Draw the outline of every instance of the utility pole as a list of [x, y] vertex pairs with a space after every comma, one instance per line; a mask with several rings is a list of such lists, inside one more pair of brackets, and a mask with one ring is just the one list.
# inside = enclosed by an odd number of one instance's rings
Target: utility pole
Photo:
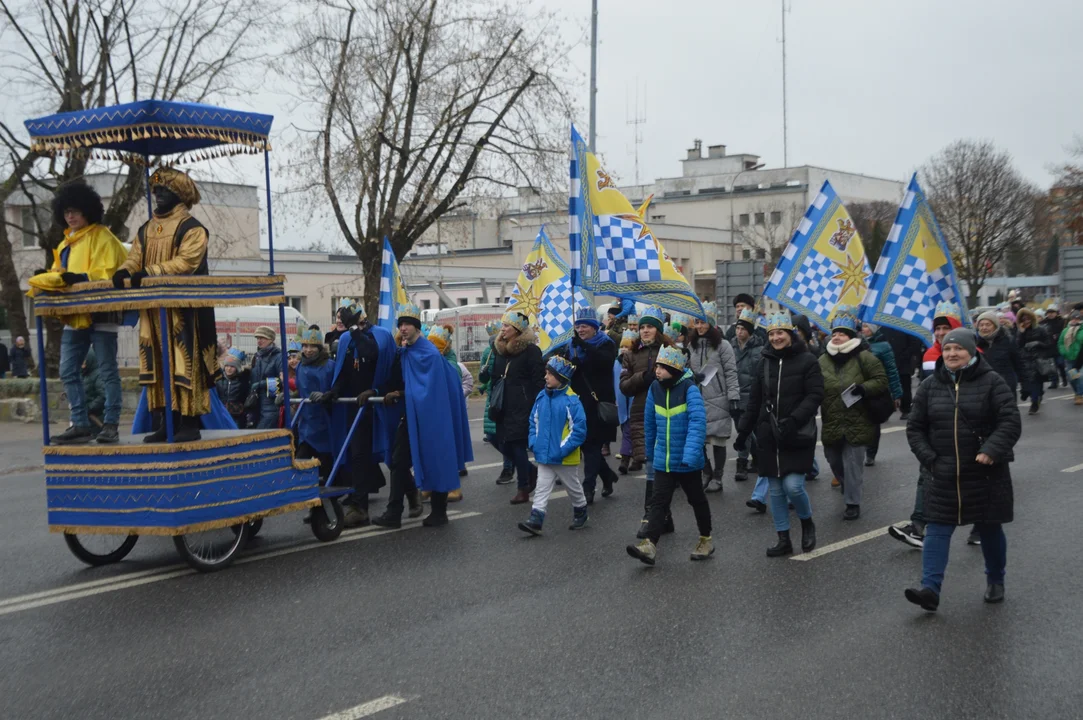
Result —
[[782, 167], [789, 167], [788, 160], [788, 136], [787, 113], [786, 63], [786, 0], [781, 0], [782, 38], [782, 62], [783, 118], [784, 163]]
[[590, 98], [589, 112], [590, 116], [589, 141], [589, 149], [592, 153], [596, 153], [596, 121], [597, 117], [596, 110], [597, 80], [597, 35], [598, 13], [598, 0], [592, 0], [592, 20], [591, 43]]
[[636, 84], [634, 113], [625, 123], [633, 127], [634, 158], [635, 162], [635, 184], [638, 186], [640, 182], [638, 150], [643, 138], [639, 126], [645, 124], [647, 119], [645, 107], [642, 115], [640, 115], [638, 100], [638, 79], [637, 77]]

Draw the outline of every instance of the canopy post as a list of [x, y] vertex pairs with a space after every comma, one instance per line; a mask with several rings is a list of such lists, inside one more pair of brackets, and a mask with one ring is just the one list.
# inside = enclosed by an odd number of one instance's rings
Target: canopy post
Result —
[[283, 404], [284, 414], [284, 427], [290, 427], [290, 417], [291, 409], [289, 401], [290, 397], [289, 388], [289, 373], [288, 342], [286, 334], [286, 323], [285, 318], [284, 305], [279, 303], [279, 315], [281, 339], [282, 374], [282, 384], [281, 391], [285, 399]]
[[171, 385], [172, 371], [170, 359], [171, 344], [170, 339], [170, 328], [168, 322], [168, 311], [163, 307], [159, 307], [159, 315], [162, 357], [162, 381], [164, 400], [164, 420], [166, 431], [166, 441], [172, 444], [174, 435], [172, 404], [172, 390]]
[[149, 165], [149, 156], [143, 154], [144, 162], [145, 190], [148, 214], [148, 219], [153, 218], [152, 199], [149, 178], [150, 180]]
[[42, 419], [43, 445], [47, 447], [50, 443], [50, 436], [48, 410], [48, 393], [47, 386], [43, 319], [39, 314], [36, 318], [36, 341], [38, 354], [39, 394]]
[[274, 276], [273, 222], [272, 221], [272, 201], [270, 181], [269, 152], [264, 149], [266, 190], [267, 212], [268, 239], [269, 245], [269, 274]]

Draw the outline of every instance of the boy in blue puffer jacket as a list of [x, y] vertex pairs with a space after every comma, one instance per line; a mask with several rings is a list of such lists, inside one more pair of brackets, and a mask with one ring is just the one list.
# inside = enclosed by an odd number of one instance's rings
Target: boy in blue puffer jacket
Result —
[[665, 347], [659, 351], [655, 364], [656, 380], [648, 391], [644, 413], [646, 453], [655, 470], [655, 482], [645, 535], [639, 543], [627, 546], [628, 554], [650, 566], [655, 564], [656, 548], [670, 509], [673, 493], [678, 485], [682, 488], [694, 512], [700, 537], [691, 555], [692, 560], [704, 560], [714, 553], [710, 510], [699, 473], [704, 465], [703, 443], [706, 439], [706, 414], [702, 396], [690, 370], [686, 370], [687, 358], [679, 348]]
[[578, 470], [581, 458], [580, 447], [587, 435], [586, 417], [581, 402], [568, 385], [576, 367], [562, 357], [552, 356], [546, 365], [545, 388], [538, 394], [529, 418], [528, 446], [534, 453], [538, 469], [532, 509], [528, 521], [518, 524], [519, 529], [535, 536], [541, 534], [548, 501], [554, 485], [558, 478], [562, 481], [573, 504], [573, 520], [570, 530], [582, 529], [587, 521], [587, 502]]

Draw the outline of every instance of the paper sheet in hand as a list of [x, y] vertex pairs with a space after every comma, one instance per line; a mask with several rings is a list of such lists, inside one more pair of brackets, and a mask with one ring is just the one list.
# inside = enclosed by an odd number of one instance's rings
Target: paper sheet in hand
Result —
[[706, 387], [714, 379], [717, 374], [718, 369], [717, 366], [711, 366], [705, 371], [703, 380], [700, 383], [700, 385]]
[[852, 384], [841, 393], [841, 398], [847, 408], [851, 407], [861, 400], [861, 396], [855, 394], [853, 391], [857, 384]]

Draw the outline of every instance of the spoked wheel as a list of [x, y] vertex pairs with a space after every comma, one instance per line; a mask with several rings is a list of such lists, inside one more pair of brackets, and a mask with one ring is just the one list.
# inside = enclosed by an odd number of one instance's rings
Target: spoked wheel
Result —
[[135, 545], [138, 539], [138, 535], [125, 535], [87, 534], [79, 535], [71, 533], [64, 533], [64, 539], [69, 549], [78, 559], [91, 566], [101, 566], [118, 562], [128, 555]]
[[173, 540], [178, 553], [191, 567], [202, 572], [213, 572], [227, 567], [244, 547], [250, 537], [250, 526], [246, 523], [239, 525], [183, 535], [174, 536]]
[[[263, 525], [263, 518], [257, 518], [246, 523], [249, 529], [249, 535], [248, 539], [251, 540], [256, 537]], [[231, 530], [234, 532], [238, 531], [239, 526], [231, 526]]]
[[[336, 540], [342, 533], [344, 526], [344, 510], [338, 497], [323, 500], [320, 506], [314, 507], [311, 512], [311, 528], [315, 537], [322, 542], [330, 542]], [[328, 504], [331, 509], [331, 516], [328, 515]]]

